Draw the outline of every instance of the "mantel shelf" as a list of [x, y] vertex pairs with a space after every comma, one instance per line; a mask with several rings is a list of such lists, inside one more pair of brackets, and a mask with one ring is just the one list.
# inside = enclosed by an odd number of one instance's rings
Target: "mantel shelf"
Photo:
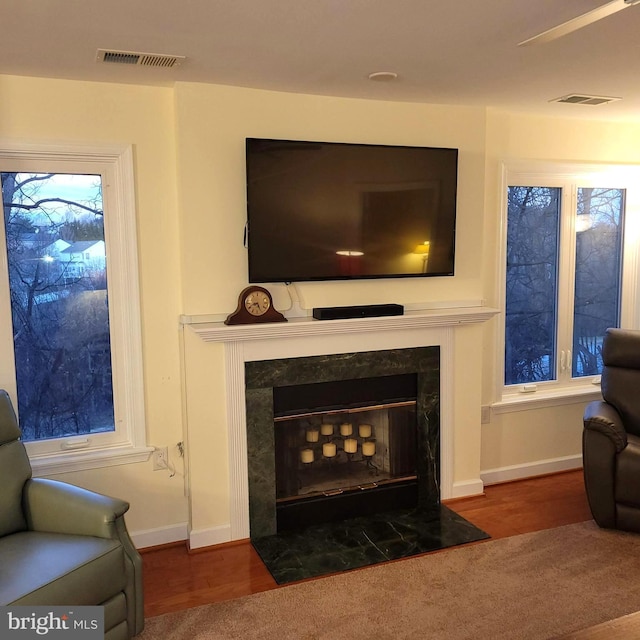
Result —
[[317, 320], [310, 318], [295, 318], [286, 322], [228, 326], [221, 322], [188, 323], [189, 328], [206, 342], [237, 342], [278, 338], [292, 338], [396, 330], [419, 329], [483, 323], [498, 314], [499, 309], [478, 306], [474, 307], [441, 308], [429, 310], [407, 311], [403, 316], [326, 320]]

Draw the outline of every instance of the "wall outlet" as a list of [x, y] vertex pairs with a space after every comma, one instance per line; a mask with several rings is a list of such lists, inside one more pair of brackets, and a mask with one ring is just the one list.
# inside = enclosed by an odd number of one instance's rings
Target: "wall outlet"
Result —
[[168, 447], [163, 447], [161, 448], [156, 448], [152, 455], [153, 463], [153, 471], [168, 469]]
[[491, 422], [491, 407], [488, 405], [481, 407], [481, 423], [483, 424], [487, 424]]

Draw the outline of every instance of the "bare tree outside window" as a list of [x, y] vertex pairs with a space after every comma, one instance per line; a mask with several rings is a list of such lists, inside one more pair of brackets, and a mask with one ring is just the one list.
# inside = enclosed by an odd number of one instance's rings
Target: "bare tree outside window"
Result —
[[525, 187], [509, 187], [508, 199], [506, 290], [505, 384], [519, 384], [550, 380], [555, 378], [556, 338], [557, 276], [561, 188]]
[[622, 213], [624, 209], [624, 191], [620, 189], [600, 188], [579, 188], [577, 205], [575, 294], [572, 368], [574, 377], [596, 375], [602, 372], [602, 339], [607, 328], [617, 326], [620, 312], [621, 293], [622, 245]]
[[[562, 211], [562, 189], [558, 187], [510, 186], [508, 190], [505, 335], [505, 385], [515, 385], [556, 380], [560, 376], [567, 379], [599, 375], [602, 369], [601, 345], [607, 327], [619, 326], [622, 285], [622, 251], [625, 190], [612, 188], [576, 187], [576, 211]], [[575, 247], [570, 273], [560, 273], [561, 253]], [[559, 318], [560, 290], [574, 292], [571, 300], [561, 299], [568, 311]], [[575, 237], [561, 237], [561, 227], [565, 232], [569, 228], [575, 228]], [[576, 224], [566, 225], [561, 223], [568, 216], [573, 216]]]
[[7, 172], [1, 174], [17, 384], [18, 406], [23, 438], [28, 441], [72, 436], [114, 430], [113, 394], [101, 177], [97, 175], [14, 173]]

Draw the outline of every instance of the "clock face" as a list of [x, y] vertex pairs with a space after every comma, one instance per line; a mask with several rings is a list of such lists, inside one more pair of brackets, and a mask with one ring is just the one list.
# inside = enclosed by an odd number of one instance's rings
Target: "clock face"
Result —
[[247, 312], [255, 316], [260, 316], [267, 312], [271, 304], [269, 296], [261, 291], [253, 291], [246, 296], [244, 303]]

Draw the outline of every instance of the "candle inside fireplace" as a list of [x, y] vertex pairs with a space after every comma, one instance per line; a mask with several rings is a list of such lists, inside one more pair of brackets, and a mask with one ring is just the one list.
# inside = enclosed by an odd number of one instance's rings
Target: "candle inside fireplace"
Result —
[[319, 440], [319, 430], [314, 428], [315, 429], [310, 429], [306, 431], [306, 441], [309, 442], [318, 442]]
[[373, 442], [364, 442], [362, 446], [362, 452], [364, 456], [373, 456], [375, 453], [375, 443]]
[[347, 453], [355, 453], [357, 450], [357, 440], [352, 438], [349, 438], [344, 441], [344, 451]]
[[337, 452], [336, 444], [334, 443], [327, 443], [323, 444], [323, 455], [328, 458], [331, 458], [336, 456], [336, 450]]
[[340, 425], [340, 434], [343, 436], [348, 436], [352, 435], [353, 431], [353, 427], [351, 423], [344, 423]]
[[358, 429], [359, 435], [360, 437], [365, 438], [371, 437], [372, 431], [372, 426], [369, 424], [361, 424]]
[[311, 463], [314, 461], [314, 457], [313, 450], [311, 449], [302, 449], [300, 452], [300, 458], [301, 462], [306, 464]]
[[320, 433], [324, 436], [326, 436], [333, 435], [334, 431], [334, 425], [330, 423], [323, 423], [320, 428]]

